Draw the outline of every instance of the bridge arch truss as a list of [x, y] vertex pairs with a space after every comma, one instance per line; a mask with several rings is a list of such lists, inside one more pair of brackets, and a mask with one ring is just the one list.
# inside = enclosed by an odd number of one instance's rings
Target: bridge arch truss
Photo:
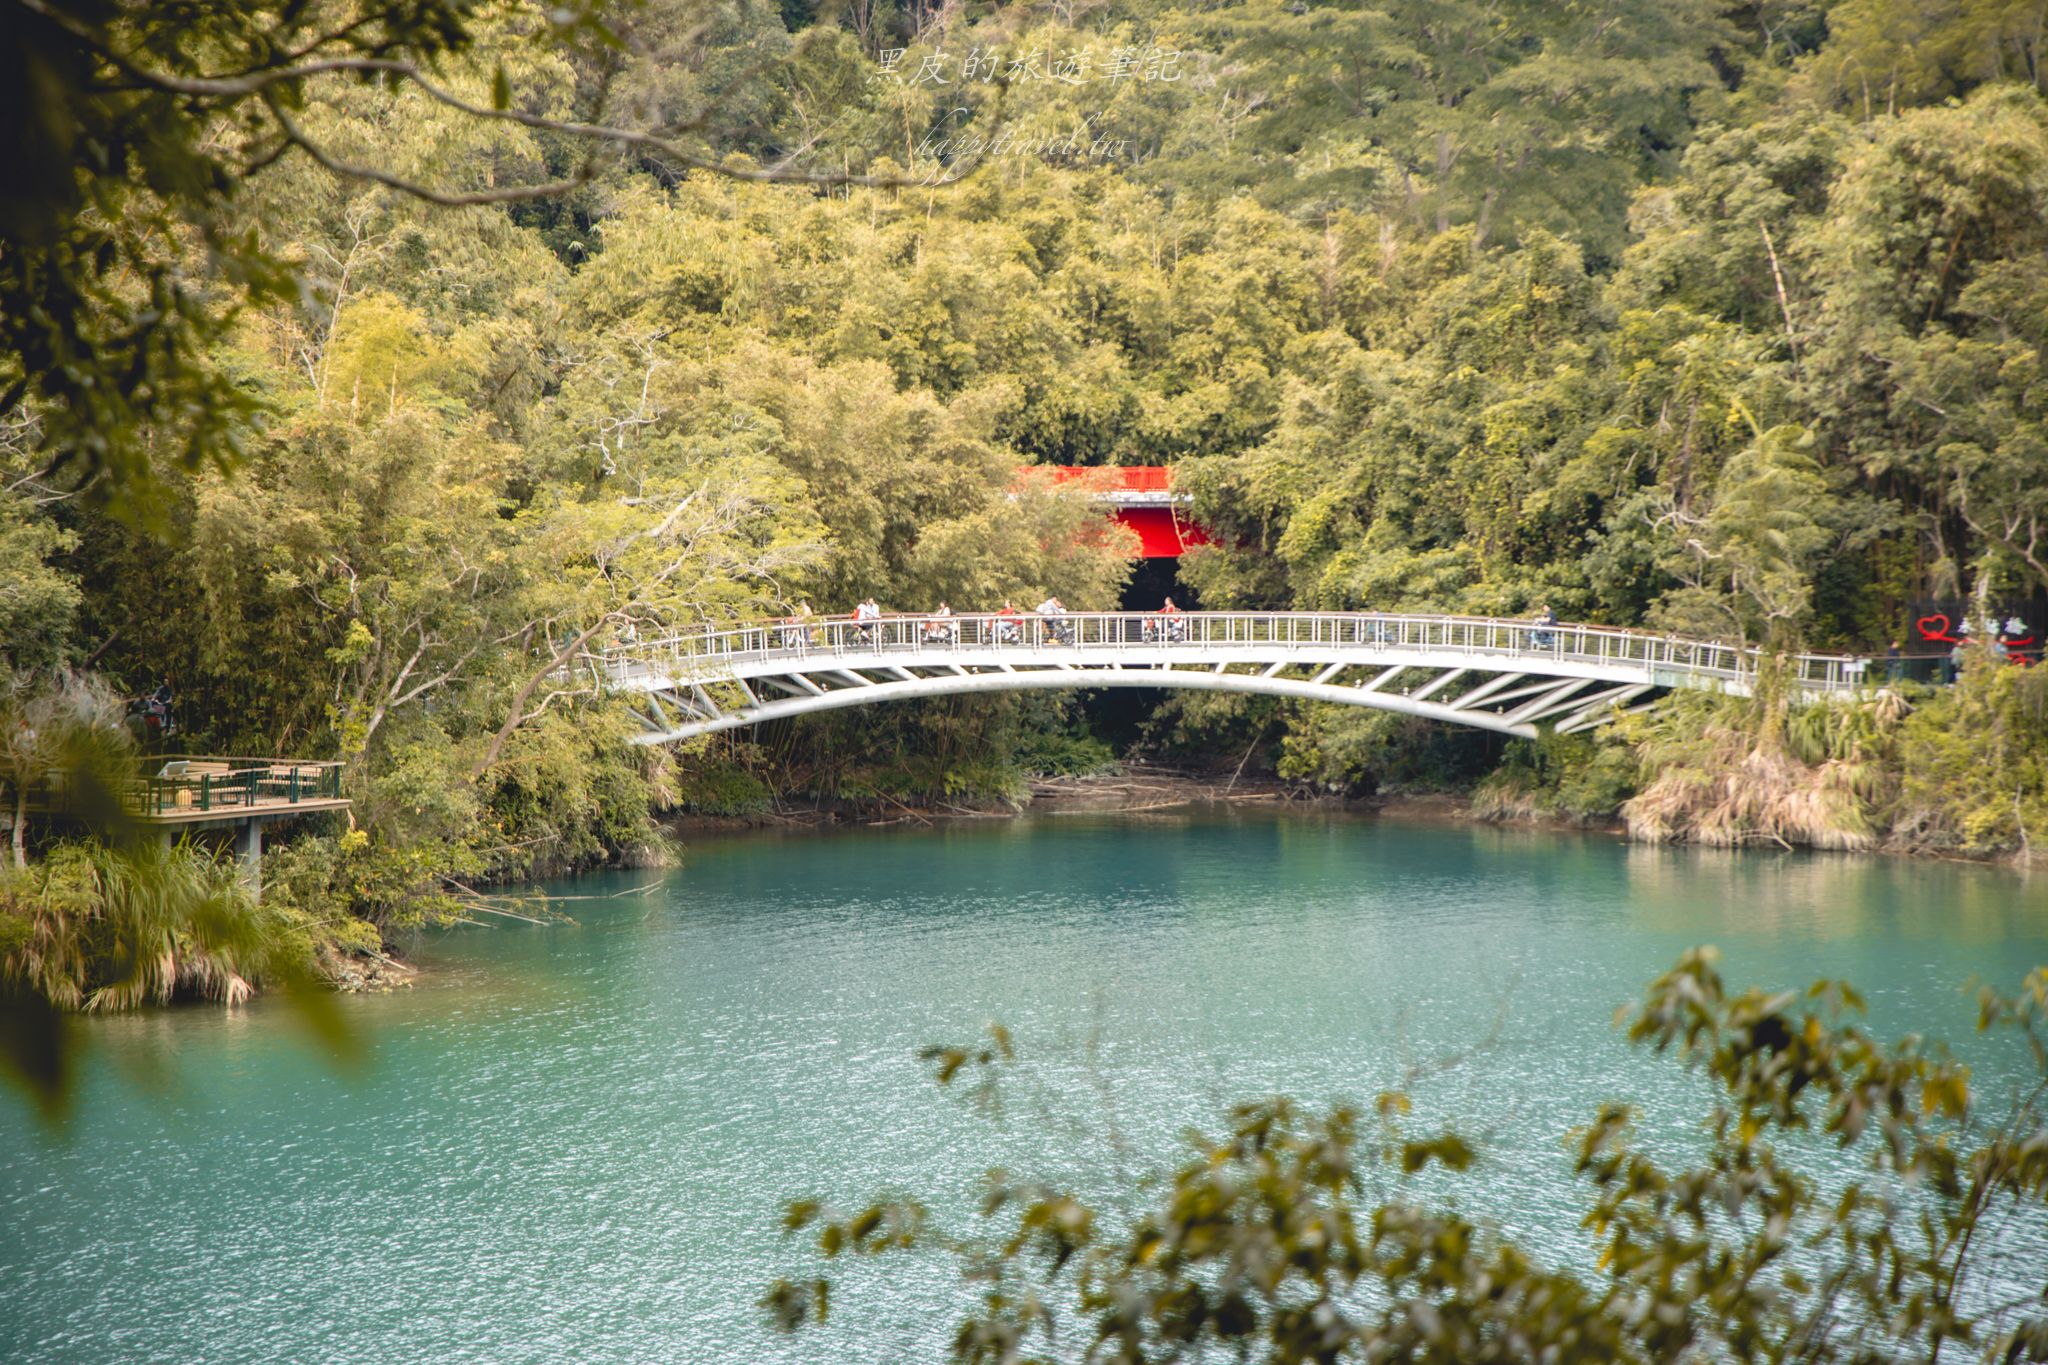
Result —
[[[631, 696], [642, 727], [635, 742], [657, 744], [827, 710], [923, 697], [1053, 688], [1166, 687], [1272, 696], [1374, 708], [1521, 736], [1582, 731], [1648, 707], [1673, 688], [1700, 688], [1746, 695], [1763, 661], [1757, 651], [1739, 646], [1608, 627], [1385, 613], [1201, 612], [1166, 618], [1154, 613], [1073, 613], [1054, 619], [1031, 616], [892, 617], [865, 623], [834, 619], [709, 630], [609, 649], [592, 661], [603, 688]], [[1865, 661], [1839, 655], [1795, 655], [1782, 659], [1790, 686], [1808, 695], [1853, 694], [1861, 687]]]

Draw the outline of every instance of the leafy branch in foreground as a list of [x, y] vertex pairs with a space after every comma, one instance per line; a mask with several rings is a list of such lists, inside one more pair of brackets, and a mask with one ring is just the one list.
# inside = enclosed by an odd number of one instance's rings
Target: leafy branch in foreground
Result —
[[[292, 305], [310, 288], [304, 271], [270, 242], [268, 227], [232, 211], [245, 183], [296, 155], [332, 174], [447, 209], [513, 205], [568, 196], [636, 159], [743, 181], [828, 187], [951, 184], [972, 173], [980, 158], [964, 159], [938, 175], [886, 176], [800, 164], [813, 146], [786, 148], [766, 164], [722, 154], [709, 130], [734, 92], [766, 84], [799, 45], [784, 44], [734, 74], [730, 89], [710, 92], [695, 109], [640, 127], [606, 119], [611, 82], [633, 59], [633, 0], [479, 6], [468, 0], [363, 0], [347, 5], [308, 5], [293, 0], [159, 5], [103, 0], [0, 0], [0, 174], [10, 191], [0, 203], [0, 419], [0, 442], [35, 452], [45, 480], [134, 515], [163, 516], [143, 499], [167, 455], [187, 471], [234, 464], [261, 403], [217, 360], [244, 306]], [[505, 184], [482, 159], [439, 173], [403, 171], [353, 152], [347, 138], [305, 115], [329, 105], [341, 82], [356, 82], [395, 104], [411, 91], [451, 118], [551, 137], [567, 167]], [[588, 79], [583, 117], [566, 116], [538, 92], [516, 87], [503, 55], [545, 50], [579, 63]], [[699, 60], [714, 48], [712, 6], [670, 18], [691, 21], [683, 43]], [[999, 122], [1006, 87], [992, 101]]]
[[[953, 1336], [952, 1359], [977, 1365], [1062, 1359], [1163, 1363], [1213, 1348], [1282, 1365], [1314, 1361], [1875, 1361], [2048, 1359], [2048, 1290], [2042, 1266], [2013, 1257], [2010, 1233], [2037, 1238], [2048, 1225], [2048, 967], [2030, 973], [2017, 996], [1981, 993], [1980, 1028], [2018, 1031], [2031, 1048], [2035, 1076], [2009, 1109], [1999, 1113], [1947, 1051], [1913, 1036], [1888, 1048], [1851, 1021], [1864, 1004], [1847, 984], [1822, 981], [1805, 993], [1728, 992], [1709, 949], [1695, 949], [1651, 985], [1627, 1025], [1631, 1042], [1680, 1055], [1713, 1084], [1703, 1153], [1690, 1169], [1668, 1169], [1634, 1143], [1628, 1107], [1608, 1104], [1573, 1140], [1576, 1173], [1588, 1184], [1593, 1269], [1547, 1268], [1509, 1238], [1418, 1198], [1408, 1179], [1435, 1165], [1451, 1181], [1476, 1163], [1473, 1148], [1453, 1133], [1416, 1138], [1404, 1132], [1405, 1094], [1382, 1094], [1374, 1119], [1343, 1106], [1317, 1116], [1282, 1098], [1237, 1107], [1222, 1138], [1194, 1137], [1195, 1153], [1128, 1217], [1113, 1217], [1069, 1191], [991, 1171], [980, 1207], [993, 1237], [955, 1240], [934, 1232], [923, 1204], [893, 1199], [846, 1216], [813, 1201], [791, 1206], [785, 1229], [812, 1234], [824, 1256], [935, 1248], [955, 1257], [982, 1295]], [[762, 1300], [778, 1326], [791, 1331], [826, 1318], [831, 1283], [779, 1281]], [[1829, 1187], [1785, 1163], [1817, 1139], [1864, 1157], [1868, 1175]], [[999, 1079], [1008, 1047], [928, 1049], [944, 1085], [967, 1069]]]

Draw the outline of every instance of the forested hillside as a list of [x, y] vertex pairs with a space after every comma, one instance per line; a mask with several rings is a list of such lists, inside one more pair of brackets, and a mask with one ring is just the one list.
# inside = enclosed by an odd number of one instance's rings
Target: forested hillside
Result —
[[[49, 723], [172, 678], [192, 748], [347, 758], [355, 827], [296, 841], [271, 876], [282, 901], [402, 925], [444, 911], [452, 886], [632, 855], [676, 805], [739, 811], [788, 797], [989, 797], [1102, 751], [1077, 704], [984, 698], [879, 709], [670, 753], [628, 750], [616, 705], [557, 682], [553, 669], [624, 633], [875, 598], [900, 611], [1060, 594], [1076, 609], [1114, 605], [1130, 571], [1124, 542], [1080, 498], [1010, 491], [1018, 464], [1173, 463], [1220, 542], [1181, 565], [1200, 603], [1559, 615], [1760, 642], [1881, 653], [1924, 598], [2021, 602], [2048, 591], [2048, 123], [2040, 0], [1672, 0], [983, 5], [654, 0], [565, 32], [520, 5], [473, 16], [424, 81], [390, 71], [320, 71], [238, 104], [227, 80], [154, 98], [205, 134], [183, 151], [233, 174], [181, 176], [143, 154], [95, 175], [89, 125], [51, 230], [10, 223], [0, 266], [0, 630], [10, 711]], [[1653, 835], [2008, 852], [2048, 821], [2048, 694], [2027, 671], [1972, 658], [1959, 689], [1807, 714], [1778, 700], [1674, 709], [1653, 728], [1500, 749], [1377, 714], [1238, 702], [1166, 703], [1147, 732], [1153, 745], [1261, 745], [1283, 776], [1342, 789], [1479, 780], [1498, 810], [1614, 811]], [[241, 70], [250, 24], [94, 12], [78, 22], [166, 69]], [[16, 54], [70, 39], [10, 16]]]

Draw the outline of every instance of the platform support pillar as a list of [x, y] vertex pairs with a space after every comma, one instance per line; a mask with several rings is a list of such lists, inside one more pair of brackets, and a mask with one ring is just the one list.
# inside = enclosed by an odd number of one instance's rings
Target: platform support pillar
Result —
[[262, 821], [251, 819], [242, 823], [236, 835], [235, 845], [241, 880], [254, 899], [260, 899], [262, 885], [261, 870], [262, 848]]

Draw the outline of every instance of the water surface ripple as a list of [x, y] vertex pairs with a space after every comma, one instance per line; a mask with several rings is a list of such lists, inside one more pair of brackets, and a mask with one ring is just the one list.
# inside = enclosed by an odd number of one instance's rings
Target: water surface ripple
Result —
[[[1998, 870], [1838, 857], [1651, 850], [1597, 837], [1223, 813], [1168, 819], [1042, 818], [948, 829], [706, 842], [680, 872], [590, 879], [565, 888], [583, 896], [659, 882], [649, 894], [573, 902], [574, 925], [460, 931], [419, 945], [430, 974], [412, 991], [345, 1002], [370, 1054], [361, 1075], [337, 1074], [275, 1007], [178, 1010], [92, 1023], [96, 1054], [75, 1119], [55, 1135], [37, 1130], [11, 1099], [0, 1110], [0, 1361], [892, 1361], [940, 1359], [963, 1291], [943, 1265], [848, 1266], [828, 1339], [774, 1337], [754, 1304], [767, 1281], [809, 1266], [773, 1229], [784, 1200], [900, 1189], [958, 1197], [994, 1162], [1102, 1188], [1113, 1172], [1172, 1158], [1183, 1125], [1210, 1125], [1231, 1101], [1271, 1093], [1362, 1102], [1419, 1066], [1418, 1112], [1488, 1139], [1459, 1203], [1558, 1258], [1577, 1254], [1564, 1135], [1609, 1097], [1640, 1101], [1653, 1141], [1688, 1143], [1697, 1082], [1621, 1044], [1611, 1014], [1687, 944], [1719, 944], [1731, 978], [1781, 985], [1843, 975], [1867, 990], [1881, 1032], [1932, 1031], [1981, 1049], [1961, 986], [1977, 975], [2009, 985], [2048, 954], [2048, 888]], [[928, 1084], [913, 1054], [922, 1043], [969, 1038], [992, 1017], [1008, 1024], [1032, 1065], [997, 1122]], [[1978, 1059], [1985, 1084], [2010, 1083], [2016, 1059], [1993, 1049]], [[1434, 1063], [1485, 1039], [1490, 1044], [1447, 1070]]]

